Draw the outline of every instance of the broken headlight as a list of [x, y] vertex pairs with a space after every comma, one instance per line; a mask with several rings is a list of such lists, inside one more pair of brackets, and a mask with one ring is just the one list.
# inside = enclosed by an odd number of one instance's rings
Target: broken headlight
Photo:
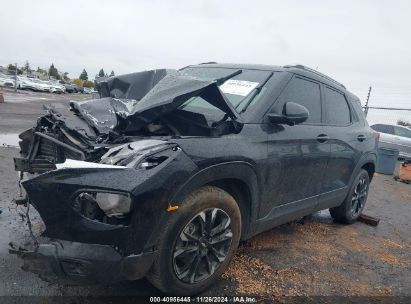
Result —
[[78, 194], [73, 203], [73, 209], [82, 215], [90, 219], [110, 224], [120, 224], [127, 225], [129, 215], [131, 207], [131, 199], [130, 195], [121, 193], [101, 192], [93, 192], [82, 192]]
[[96, 195], [96, 202], [101, 209], [105, 212], [107, 216], [111, 217], [112, 216], [122, 216], [130, 212], [131, 201], [130, 197], [122, 194], [110, 193], [106, 193], [98, 192]]

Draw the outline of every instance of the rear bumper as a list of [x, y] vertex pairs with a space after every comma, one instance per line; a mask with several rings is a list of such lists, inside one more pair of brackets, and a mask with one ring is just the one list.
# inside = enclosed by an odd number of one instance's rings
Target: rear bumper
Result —
[[64, 241], [57, 241], [45, 244], [40, 244], [36, 250], [30, 250], [10, 244], [9, 251], [12, 254], [16, 254], [25, 261], [22, 269], [39, 275], [44, 280], [50, 282], [57, 282], [65, 284], [103, 284], [127, 280], [136, 280], [144, 277], [152, 265], [155, 252], [149, 252], [123, 257], [113, 248], [107, 245], [90, 244]]

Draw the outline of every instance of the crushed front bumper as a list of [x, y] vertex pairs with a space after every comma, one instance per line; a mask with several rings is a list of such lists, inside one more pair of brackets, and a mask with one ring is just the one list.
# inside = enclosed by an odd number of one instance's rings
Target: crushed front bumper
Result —
[[9, 252], [17, 255], [24, 260], [23, 270], [37, 274], [44, 280], [50, 282], [56, 282], [75, 285], [80, 284], [93, 284], [98, 283], [103, 284], [127, 280], [136, 280], [145, 276], [152, 264], [155, 251], [122, 257], [113, 247], [106, 245], [90, 244], [65, 241], [56, 241], [45, 244], [40, 244], [37, 249], [31, 250], [19, 247], [11, 243], [9, 247]]

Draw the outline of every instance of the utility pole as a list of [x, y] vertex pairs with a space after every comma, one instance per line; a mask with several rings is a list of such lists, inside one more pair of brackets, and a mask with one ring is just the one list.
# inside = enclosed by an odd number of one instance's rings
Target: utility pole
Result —
[[372, 88], [370, 85], [366, 101], [365, 106], [364, 112], [366, 117], [367, 117], [369, 107], [368, 106], [370, 95]]
[[17, 92], [17, 63], [15, 63], [15, 87], [14, 91]]

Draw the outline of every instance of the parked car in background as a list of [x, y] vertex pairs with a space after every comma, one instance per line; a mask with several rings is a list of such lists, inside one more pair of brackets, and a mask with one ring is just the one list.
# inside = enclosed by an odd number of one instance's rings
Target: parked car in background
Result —
[[65, 93], [66, 91], [65, 87], [57, 82], [56, 82], [48, 81], [50, 82], [46, 82], [50, 85], [50, 92], [53, 93], [62, 94], [60, 93]]
[[15, 85], [15, 80], [12, 78], [13, 76], [6, 75], [2, 74], [0, 74], [0, 86], [3, 87], [14, 87]]
[[380, 133], [379, 147], [389, 148], [393, 149], [397, 149], [401, 152], [399, 153], [400, 158], [404, 158], [411, 159], [411, 130], [405, 127], [397, 125], [389, 124], [375, 124], [370, 127], [374, 130]]
[[35, 90], [41, 92], [51, 92], [51, 85], [48, 83], [44, 81], [42, 81], [38, 79], [32, 79], [32, 81], [34, 84]]
[[98, 91], [96, 91], [92, 88], [90, 88], [84, 87], [84, 93], [87, 94], [92, 94], [96, 92]]
[[163, 292], [178, 295], [194, 295], [210, 287], [224, 272], [234, 255], [240, 240], [246, 240], [259, 233], [320, 210], [329, 209], [332, 217], [339, 222], [350, 224], [358, 219], [365, 205], [376, 163], [377, 134], [368, 126], [359, 99], [338, 82], [314, 70], [301, 66], [277, 66], [221, 64], [201, 64], [174, 71], [162, 69], [112, 77], [98, 84], [100, 99], [70, 102], [70, 107], [50, 107], [47, 114], [37, 120], [37, 125], [21, 134], [21, 152], [14, 162], [27, 196], [16, 201], [30, 203], [37, 209], [46, 226], [43, 236], [51, 238], [49, 242], [40, 244], [33, 249], [10, 245], [9, 250], [25, 260], [24, 269], [37, 273], [44, 279], [55, 280], [56, 275], [68, 281], [109, 283], [122, 280], [136, 280], [145, 276]]
[[17, 88], [20, 89], [26, 89], [37, 90], [36, 87], [36, 83], [34, 83], [32, 78], [24, 77], [20, 76], [18, 77], [17, 78]]
[[84, 88], [80, 86], [76, 85], [75, 86], [76, 92], [79, 93], [84, 93]]
[[84, 93], [84, 88], [71, 83], [61, 82], [59, 83], [61, 84], [65, 87], [65, 91], [68, 93]]
[[65, 88], [66, 93], [75, 93], [77, 92], [75, 86], [71, 84], [62, 82], [60, 82]]

